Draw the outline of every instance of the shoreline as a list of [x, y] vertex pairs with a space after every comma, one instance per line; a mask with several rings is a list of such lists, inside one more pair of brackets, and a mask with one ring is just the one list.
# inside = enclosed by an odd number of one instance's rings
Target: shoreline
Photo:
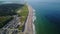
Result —
[[35, 11], [33, 8], [33, 19], [32, 17], [33, 21], [33, 34], [36, 34], [35, 26], [34, 21], [36, 20]]
[[34, 22], [36, 19], [35, 13], [36, 15], [35, 11], [36, 10], [31, 7], [33, 6], [29, 5], [27, 5], [30, 6], [32, 9], [32, 11], [33, 15], [32, 13], [33, 17], [32, 18], [33, 22], [32, 22], [33, 34], [36, 34], [35, 26]]
[[36, 19], [35, 15], [35, 11], [31, 6], [27, 4], [27, 5], [29, 12], [25, 25], [25, 27], [24, 34], [35, 34], [35, 27], [34, 22]]

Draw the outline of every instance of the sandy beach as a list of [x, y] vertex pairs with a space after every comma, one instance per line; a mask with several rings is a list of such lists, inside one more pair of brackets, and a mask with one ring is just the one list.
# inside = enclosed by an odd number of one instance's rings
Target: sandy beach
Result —
[[28, 8], [29, 12], [27, 20], [25, 24], [25, 27], [24, 34], [33, 34], [33, 18], [32, 20], [33, 16], [33, 8], [32, 7], [28, 5]]

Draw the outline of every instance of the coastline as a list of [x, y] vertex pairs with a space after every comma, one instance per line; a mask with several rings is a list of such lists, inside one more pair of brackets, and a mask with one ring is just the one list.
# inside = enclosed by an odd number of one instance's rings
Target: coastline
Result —
[[31, 6], [27, 4], [27, 5], [29, 12], [27, 20], [25, 24], [25, 27], [24, 34], [35, 34], [35, 27], [34, 22], [36, 19], [35, 15], [35, 11]]
[[35, 14], [35, 9], [32, 9], [34, 8], [30, 5], [27, 5], [31, 7], [32, 11], [33, 15], [32, 13], [33, 17], [32, 18], [33, 22], [32, 22], [33, 34], [36, 34], [35, 27], [34, 21], [36, 20], [36, 15], [35, 17], [36, 12]]
[[30, 9], [32, 9], [32, 21], [34, 22], [32, 22], [33, 34], [36, 34], [35, 27], [34, 21], [36, 20], [35, 12], [35, 8], [34, 10], [33, 7], [31, 5], [28, 5], [28, 8], [30, 6]]
[[34, 22], [36, 19], [35, 13], [35, 9], [33, 9], [33, 19], [32, 17], [33, 21], [33, 34], [36, 34], [35, 26]]

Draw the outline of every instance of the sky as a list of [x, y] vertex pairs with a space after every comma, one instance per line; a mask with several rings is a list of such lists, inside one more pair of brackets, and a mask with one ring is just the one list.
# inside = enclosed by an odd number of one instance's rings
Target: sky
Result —
[[60, 2], [60, 0], [0, 0], [1, 1], [25, 1], [36, 2]]

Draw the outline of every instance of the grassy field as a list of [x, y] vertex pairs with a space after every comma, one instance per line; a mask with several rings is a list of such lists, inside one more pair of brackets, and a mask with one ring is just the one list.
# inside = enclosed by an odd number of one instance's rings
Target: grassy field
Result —
[[3, 17], [0, 17], [0, 28], [1, 28], [11, 20], [13, 19], [13, 17], [7, 16]]
[[24, 24], [27, 18], [28, 15], [28, 11], [29, 13], [27, 5], [24, 5], [18, 14], [21, 16], [20, 21], [23, 25], [19, 27], [19, 30], [22, 30], [24, 26]]

